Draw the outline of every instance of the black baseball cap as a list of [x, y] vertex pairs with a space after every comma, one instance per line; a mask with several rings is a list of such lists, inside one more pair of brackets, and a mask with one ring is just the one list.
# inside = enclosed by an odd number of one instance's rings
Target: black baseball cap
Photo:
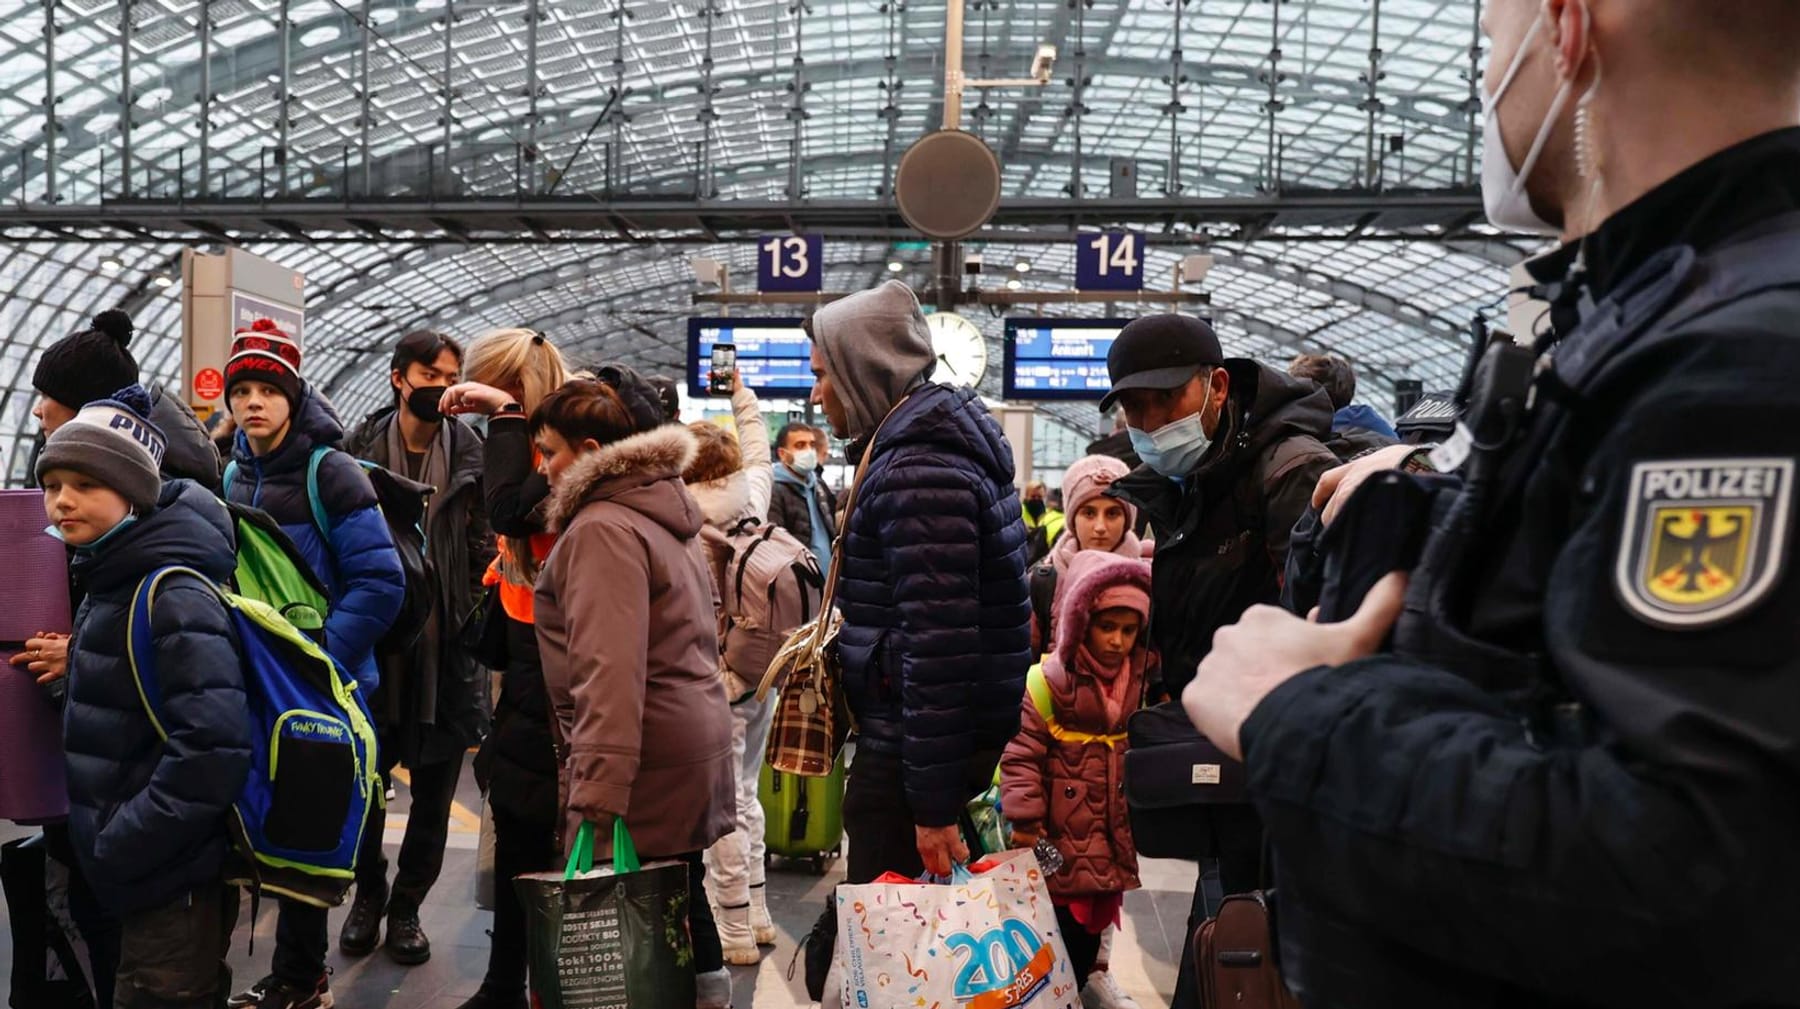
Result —
[[1218, 340], [1209, 323], [1195, 317], [1171, 314], [1160, 314], [1134, 319], [1122, 329], [1109, 350], [1107, 364], [1112, 388], [1099, 404], [1102, 411], [1110, 411], [1123, 391], [1133, 389], [1175, 389], [1187, 383], [1204, 368], [1222, 366], [1225, 360]]

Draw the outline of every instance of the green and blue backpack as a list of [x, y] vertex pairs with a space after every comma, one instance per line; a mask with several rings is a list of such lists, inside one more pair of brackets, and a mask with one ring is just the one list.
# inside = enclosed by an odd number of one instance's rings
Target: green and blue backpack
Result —
[[[152, 572], [138, 585], [128, 620], [128, 658], [144, 707], [159, 736], [168, 738], [159, 716], [162, 698], [150, 629], [156, 591], [166, 578], [186, 576], [214, 590], [230, 613], [244, 662], [246, 698], [251, 717], [252, 767], [245, 787], [234, 804], [233, 843], [250, 864], [250, 878], [230, 880], [270, 894], [321, 907], [340, 905], [352, 883], [364, 829], [381, 829], [382, 790], [376, 759], [376, 735], [369, 712], [353, 678], [273, 603], [252, 596], [267, 592], [310, 590], [306, 568], [282, 563], [281, 546], [234, 508], [239, 534], [239, 594], [227, 591], [190, 567], [165, 567]], [[305, 602], [289, 599], [284, 608], [305, 619]]]
[[[436, 488], [406, 478], [373, 462], [352, 457], [369, 478], [401, 564], [405, 583], [405, 593], [400, 611], [379, 645], [387, 653], [403, 653], [413, 648], [428, 623], [430, 612], [438, 597], [438, 576], [427, 549], [424, 528], [429, 500]], [[320, 466], [335, 449], [324, 445], [314, 447], [307, 460], [306, 489], [314, 525], [326, 541], [330, 541], [331, 523], [319, 489]], [[235, 460], [227, 464], [223, 474], [224, 497], [227, 501], [240, 465]], [[240, 552], [239, 581], [241, 586], [244, 566]], [[280, 591], [295, 591], [295, 587], [283, 584]], [[272, 597], [250, 592], [252, 596], [268, 600]], [[324, 615], [322, 588], [319, 612]], [[295, 598], [299, 596], [282, 595], [273, 598]], [[302, 559], [299, 569], [308, 570]]]

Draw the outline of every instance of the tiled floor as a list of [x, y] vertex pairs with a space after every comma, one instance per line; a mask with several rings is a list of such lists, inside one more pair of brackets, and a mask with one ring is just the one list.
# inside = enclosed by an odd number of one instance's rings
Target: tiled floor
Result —
[[[332, 988], [341, 1009], [454, 1009], [478, 988], [486, 963], [490, 914], [474, 909], [476, 818], [480, 797], [465, 773], [442, 878], [422, 909], [422, 922], [434, 945], [434, 956], [426, 965], [402, 968], [380, 953], [350, 961], [335, 950], [336, 932], [346, 912], [343, 908], [333, 913]], [[1115, 942], [1112, 961], [1116, 977], [1145, 1009], [1167, 1005], [1196, 872], [1190, 863], [1150, 862], [1143, 867], [1144, 889], [1127, 895], [1124, 930]], [[823, 878], [804, 865], [775, 868], [768, 879], [771, 911], [782, 934], [778, 947], [756, 968], [735, 968], [734, 1002], [741, 1009], [785, 1009], [808, 1006], [797, 969], [791, 982], [786, 975], [798, 941], [808, 932], [831, 885], [841, 877], [841, 866], [832, 866]], [[248, 955], [250, 928], [247, 911], [233, 946], [231, 961], [242, 982], [263, 975], [274, 943], [274, 905], [265, 903], [255, 929], [256, 957]], [[388, 838], [390, 860], [396, 850], [407, 806], [407, 791], [402, 783], [390, 814]], [[11, 937], [8, 931], [0, 940], [0, 985], [10, 989]], [[28, 834], [27, 830], [0, 824], [0, 841]]]

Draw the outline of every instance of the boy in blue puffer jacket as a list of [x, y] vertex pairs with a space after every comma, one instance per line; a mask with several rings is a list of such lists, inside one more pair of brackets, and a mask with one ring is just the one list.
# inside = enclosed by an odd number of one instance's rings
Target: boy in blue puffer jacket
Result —
[[[300, 348], [268, 320], [258, 320], [254, 326], [236, 333], [226, 370], [225, 393], [238, 432], [226, 498], [265, 511], [281, 525], [328, 590], [329, 613], [325, 627], [325, 649], [354, 676], [365, 697], [372, 695], [379, 681], [373, 650], [398, 613], [406, 590], [401, 565], [369, 478], [354, 458], [339, 450], [345, 432], [326, 400], [300, 380]], [[333, 1005], [325, 970], [328, 947], [327, 910], [284, 900], [280, 907], [271, 975], [227, 1001], [231, 1009], [328, 1009]], [[307, 471], [316, 445], [334, 449], [319, 464], [317, 485], [329, 532], [320, 529], [309, 497]]]
[[123, 920], [114, 1006], [129, 1009], [211, 1009], [229, 988], [230, 972], [223, 961], [238, 914], [239, 890], [225, 883], [230, 850], [227, 819], [249, 773], [252, 743], [242, 661], [230, 614], [212, 587], [189, 575], [173, 574], [162, 584], [151, 612], [150, 633], [163, 693], [152, 722], [127, 657], [128, 616], [141, 581], [159, 568], [180, 564], [216, 581], [230, 577], [235, 560], [230, 518], [217, 498], [190, 480], [162, 482], [158, 469], [168, 442], [148, 419], [150, 395], [134, 386], [84, 407], [50, 438], [36, 465], [51, 532], [73, 548], [72, 572], [86, 591], [71, 639], [64, 730], [70, 800], [69, 832], [80, 866], [99, 900]]

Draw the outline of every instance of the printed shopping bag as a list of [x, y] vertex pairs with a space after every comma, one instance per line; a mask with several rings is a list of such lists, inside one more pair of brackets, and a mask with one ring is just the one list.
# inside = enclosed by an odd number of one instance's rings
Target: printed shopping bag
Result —
[[837, 973], [843, 982], [842, 1005], [848, 1009], [900, 1009], [937, 1004], [982, 1009], [1074, 1009], [1080, 1005], [1079, 985], [1068, 959], [1041, 868], [1031, 851], [1011, 851], [960, 870], [949, 884], [886, 882], [841, 886], [836, 894], [838, 916]]
[[688, 926], [688, 866], [677, 861], [641, 865], [623, 821], [614, 821], [614, 865], [593, 870], [594, 825], [589, 822], [580, 828], [565, 872], [518, 876], [515, 884], [526, 913], [530, 991], [535, 1009], [693, 1009], [696, 997], [694, 958]]

